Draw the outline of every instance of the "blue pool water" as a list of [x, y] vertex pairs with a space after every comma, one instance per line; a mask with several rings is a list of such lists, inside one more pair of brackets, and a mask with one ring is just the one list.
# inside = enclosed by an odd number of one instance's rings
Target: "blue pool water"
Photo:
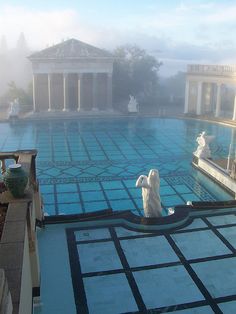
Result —
[[44, 210], [49, 215], [71, 214], [88, 212], [110, 208], [114, 210], [131, 210], [138, 215], [142, 215], [142, 205], [141, 190], [135, 188], [135, 181], [140, 174], [147, 174], [151, 168], [156, 168], [160, 171], [161, 183], [160, 191], [163, 207], [167, 208], [178, 204], [182, 204], [189, 200], [196, 201], [221, 200], [230, 199], [231, 197], [207, 178], [191, 167], [192, 152], [197, 148], [196, 139], [197, 135], [204, 130], [216, 137], [212, 145], [213, 158], [220, 158], [228, 156], [228, 148], [232, 138], [232, 132], [231, 128], [205, 122], [190, 120], [147, 118], [97, 119], [85, 118], [80, 120], [68, 120], [37, 122], [19, 122], [13, 125], [6, 123], [0, 123], [0, 151], [7, 151], [34, 148], [38, 149], [37, 166], [37, 173], [45, 206]]

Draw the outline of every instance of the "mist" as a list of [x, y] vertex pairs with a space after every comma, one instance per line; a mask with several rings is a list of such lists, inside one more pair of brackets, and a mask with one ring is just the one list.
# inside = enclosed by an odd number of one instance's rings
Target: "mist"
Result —
[[28, 86], [32, 79], [32, 73], [31, 64], [27, 57], [32, 53], [30, 47], [26, 41], [25, 37], [23, 33], [21, 33], [15, 45], [15, 47], [11, 48], [8, 47], [8, 42], [6, 37], [2, 36], [0, 43], [0, 70], [1, 68], [0, 75], [0, 97], [6, 92], [8, 88], [8, 84], [13, 81], [14, 81], [17, 87], [27, 90]]

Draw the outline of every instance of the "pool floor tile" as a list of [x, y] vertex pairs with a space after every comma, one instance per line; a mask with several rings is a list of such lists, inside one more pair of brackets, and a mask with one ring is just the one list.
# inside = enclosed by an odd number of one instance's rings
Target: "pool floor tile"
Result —
[[89, 201], [98, 201], [105, 200], [105, 199], [104, 195], [102, 191], [90, 191], [86, 192], [81, 192], [82, 198], [84, 202]]
[[103, 183], [102, 181], [102, 185], [105, 190], [116, 189], [122, 189], [124, 188], [121, 182], [122, 181], [107, 181], [109, 182], [104, 181]]
[[113, 200], [118, 199], [118, 200], [123, 199], [128, 199], [129, 197], [128, 193], [123, 189], [121, 190], [105, 190], [105, 193], [107, 197], [109, 200]]
[[133, 273], [135, 279], [142, 297], [148, 309], [171, 306], [190, 302], [194, 302], [204, 300], [203, 296], [183, 266], [173, 266], [164, 268], [147, 270], [138, 271]]
[[58, 207], [59, 215], [72, 214], [78, 214], [82, 213], [82, 208], [80, 203], [61, 203], [57, 205], [59, 206]]
[[98, 182], [91, 182], [87, 183], [80, 183], [79, 186], [81, 191], [97, 191], [101, 190], [101, 187]]
[[83, 279], [85, 290], [87, 297], [87, 301], [89, 312], [91, 314], [108, 314], [113, 313], [115, 314], [127, 312], [133, 312], [138, 310], [136, 303], [126, 277], [124, 274], [113, 274], [115, 275], [100, 276], [92, 277]]
[[64, 192], [76, 192], [78, 191], [77, 186], [78, 185], [71, 183], [73, 184], [57, 184], [56, 187], [57, 193]]
[[96, 211], [109, 209], [110, 207], [107, 202], [108, 201], [97, 201], [93, 202], [84, 202], [84, 208], [85, 212], [92, 212]]
[[114, 210], [134, 210], [135, 208], [135, 206], [131, 200], [112, 200], [114, 201], [110, 201], [111, 208]]
[[57, 201], [60, 203], [73, 203], [78, 202], [76, 203], [80, 202], [79, 194], [77, 193], [58, 193], [57, 197]]

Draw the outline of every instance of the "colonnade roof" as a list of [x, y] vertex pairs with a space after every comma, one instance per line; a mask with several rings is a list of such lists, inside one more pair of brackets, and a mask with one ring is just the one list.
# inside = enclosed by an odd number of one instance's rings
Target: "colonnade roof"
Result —
[[32, 62], [39, 60], [55, 60], [76, 59], [86, 59], [90, 58], [101, 59], [113, 59], [112, 54], [102, 49], [93, 46], [75, 39], [70, 39], [61, 43], [45, 49], [35, 53], [29, 56], [29, 58]]

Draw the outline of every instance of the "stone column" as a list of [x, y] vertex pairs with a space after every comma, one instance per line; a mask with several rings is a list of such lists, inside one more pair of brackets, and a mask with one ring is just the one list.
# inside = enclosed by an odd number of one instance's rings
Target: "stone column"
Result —
[[33, 111], [36, 112], [36, 74], [33, 74], [33, 82], [32, 80], [33, 88]]
[[107, 76], [107, 108], [110, 112], [111, 111], [113, 110], [112, 103], [112, 73], [108, 73]]
[[216, 106], [215, 116], [217, 119], [220, 115], [221, 109], [221, 83], [217, 83], [217, 91]]
[[97, 105], [97, 73], [93, 73], [93, 81], [92, 86], [93, 84], [92, 93], [92, 97], [93, 95], [92, 102], [93, 100], [92, 105], [92, 110], [98, 111], [96, 110], [98, 110]]
[[83, 110], [81, 100], [81, 86], [83, 74], [81, 73], [76, 74], [78, 75], [78, 105], [77, 109], [78, 111], [82, 111]]
[[202, 81], [198, 82], [197, 100], [197, 106], [196, 113], [197, 115], [201, 115], [202, 113], [202, 82], [200, 82]]
[[234, 101], [234, 107], [233, 116], [232, 120], [235, 121], [236, 121], [236, 96], [235, 94]]
[[63, 111], [68, 111], [68, 106], [67, 108], [68, 104], [68, 73], [63, 73], [63, 96], [64, 100]]
[[51, 111], [52, 110], [51, 103], [51, 74], [48, 74], [48, 98], [49, 104], [48, 111]]
[[185, 103], [184, 110], [184, 114], [187, 114], [189, 111], [189, 83], [190, 83], [188, 79], [186, 80], [185, 91]]

